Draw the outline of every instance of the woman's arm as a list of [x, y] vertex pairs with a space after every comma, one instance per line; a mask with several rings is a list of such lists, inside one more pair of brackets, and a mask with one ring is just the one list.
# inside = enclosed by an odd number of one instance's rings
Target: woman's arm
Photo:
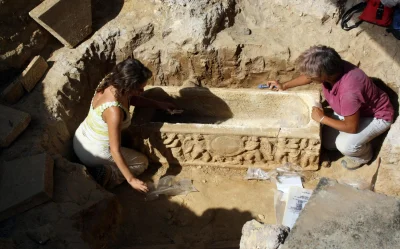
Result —
[[353, 134], [357, 133], [358, 129], [359, 121], [360, 117], [360, 113], [358, 110], [355, 114], [348, 116], [344, 117], [344, 120], [337, 120], [324, 115], [324, 111], [317, 107], [313, 107], [312, 114], [312, 118], [316, 121], [329, 126], [337, 130], [344, 132]]
[[289, 81], [284, 83], [280, 83], [277, 81], [268, 81], [267, 84], [271, 89], [276, 90], [286, 90], [295, 87], [303, 85], [309, 84], [313, 81], [311, 79], [304, 75], [301, 75]]
[[135, 96], [131, 97], [130, 104], [134, 106], [141, 107], [149, 107], [166, 110], [171, 110], [176, 109], [176, 106], [173, 104], [168, 102], [164, 102], [158, 101], [141, 96], [137, 95], [139, 96]]
[[110, 107], [105, 110], [103, 114], [104, 119], [108, 126], [109, 139], [110, 143], [110, 151], [113, 159], [119, 169], [129, 184], [135, 189], [141, 192], [147, 192], [148, 189], [145, 183], [134, 177], [134, 176], [130, 171], [122, 155], [120, 147], [121, 141], [121, 124], [123, 117], [123, 111], [118, 107]]

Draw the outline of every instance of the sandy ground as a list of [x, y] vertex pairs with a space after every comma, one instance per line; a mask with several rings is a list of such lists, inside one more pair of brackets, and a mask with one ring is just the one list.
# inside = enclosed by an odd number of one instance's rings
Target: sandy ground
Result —
[[[186, 196], [162, 197], [157, 200], [146, 202], [143, 195], [137, 194], [126, 183], [112, 191], [117, 194], [123, 209], [123, 222], [117, 238], [118, 246], [123, 247], [153, 244], [177, 244], [189, 246], [185, 248], [199, 248], [217, 241], [236, 241], [240, 240], [242, 225], [253, 218], [266, 223], [275, 224], [275, 216], [273, 203], [275, 184], [268, 181], [248, 181], [243, 179], [246, 170], [234, 170], [205, 167], [187, 167], [176, 170], [181, 172], [176, 175], [177, 179], [190, 178], [198, 191], [191, 193]], [[161, 168], [153, 177], [150, 172], [143, 178], [147, 180], [152, 179], [156, 180], [164, 174], [165, 168]], [[168, 172], [173, 174], [177, 172]]]
[[[153, 167], [141, 178], [149, 182], [153, 181], [157, 182], [160, 177], [166, 174], [176, 175], [177, 179], [187, 178], [192, 180], [198, 192], [191, 193], [186, 196], [162, 197], [157, 200], [146, 202], [144, 196], [133, 191], [129, 185], [125, 183], [112, 191], [118, 196], [122, 206], [123, 214], [121, 227], [112, 245], [118, 248], [139, 248], [144, 245], [166, 245], [170, 244], [181, 245], [185, 248], [207, 248], [214, 243], [224, 241], [239, 241], [243, 224], [253, 218], [267, 224], [275, 224], [274, 193], [276, 189], [275, 183], [268, 181], [244, 180], [245, 170], [234, 170], [211, 167], [198, 167], [170, 168], [167, 173], [167, 166], [157, 169]], [[322, 168], [318, 171], [303, 173], [303, 183], [305, 188], [314, 189], [321, 177], [326, 177], [363, 188], [369, 187], [377, 168], [377, 160], [357, 170], [349, 171], [340, 166], [341, 155], [335, 152], [329, 156], [334, 160], [329, 168]]]

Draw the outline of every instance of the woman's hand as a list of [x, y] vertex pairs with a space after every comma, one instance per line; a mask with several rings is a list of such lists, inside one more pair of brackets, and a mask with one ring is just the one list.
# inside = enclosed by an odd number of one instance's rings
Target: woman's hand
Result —
[[157, 104], [157, 108], [160, 109], [168, 111], [173, 111], [171, 110], [177, 109], [176, 105], [172, 103], [168, 102], [163, 102], [159, 101]]
[[316, 122], [320, 122], [320, 120], [321, 120], [323, 116], [324, 118], [324, 113], [322, 109], [314, 106], [312, 109], [312, 113], [311, 115], [312, 119], [316, 121]]
[[128, 181], [128, 183], [136, 190], [140, 192], [145, 193], [149, 191], [147, 185], [142, 181], [136, 178], [134, 178]]
[[277, 81], [267, 81], [266, 85], [270, 88], [269, 89], [277, 91], [283, 91], [284, 89], [283, 84], [282, 84]]

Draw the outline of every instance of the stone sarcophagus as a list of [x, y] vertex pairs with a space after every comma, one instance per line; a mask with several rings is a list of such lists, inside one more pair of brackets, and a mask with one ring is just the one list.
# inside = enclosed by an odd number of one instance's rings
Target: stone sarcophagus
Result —
[[268, 169], [275, 168], [288, 161], [302, 170], [318, 170], [320, 146], [320, 125], [311, 119], [311, 110], [313, 105], [321, 99], [318, 91], [289, 91], [281, 92], [253, 89], [235, 89], [191, 87], [187, 88], [173, 87], [152, 87], [145, 90], [144, 96], [157, 100], [172, 102], [184, 112], [172, 115], [164, 111], [136, 107], [132, 121], [131, 132], [134, 138], [134, 146], [149, 157], [150, 162], [177, 164], [182, 166], [191, 165], [201, 165], [238, 168], [257, 167]]

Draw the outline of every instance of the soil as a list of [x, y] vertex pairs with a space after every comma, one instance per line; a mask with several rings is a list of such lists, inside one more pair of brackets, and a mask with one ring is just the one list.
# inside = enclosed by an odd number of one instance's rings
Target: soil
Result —
[[[254, 219], [267, 224], [276, 224], [274, 204], [275, 183], [268, 181], [244, 180], [246, 170], [229, 169], [210, 167], [161, 167], [151, 166], [149, 170], [140, 178], [147, 182], [157, 182], [163, 175], [176, 175], [177, 179], [190, 178], [198, 192], [192, 192], [185, 196], [162, 197], [153, 201], [145, 201], [145, 195], [137, 194], [127, 183], [123, 184], [112, 191], [117, 195], [122, 207], [122, 223], [115, 239], [110, 242], [110, 248], [140, 248], [145, 245], [179, 245], [183, 248], [213, 248], [209, 245], [224, 241], [230, 241], [239, 245], [241, 230], [245, 222]], [[323, 167], [317, 172], [303, 172], [303, 186], [308, 189], [315, 189], [322, 176], [363, 189], [370, 188], [378, 167], [378, 160], [374, 160], [370, 165], [366, 165], [357, 170], [351, 171], [343, 168], [340, 164], [342, 157], [338, 152], [328, 154], [332, 161], [330, 167]]]
[[[193, 192], [185, 196], [176, 196], [168, 198], [163, 196], [156, 200], [145, 202], [145, 196], [137, 193], [126, 183], [113, 190], [118, 197], [123, 209], [122, 218], [123, 222], [118, 233], [116, 247], [129, 247], [141, 245], [173, 244], [180, 245], [185, 245], [185, 248], [199, 248], [219, 241], [239, 241], [243, 224], [253, 218], [265, 223], [275, 224], [275, 216], [273, 204], [275, 184], [269, 181], [250, 181], [244, 180], [245, 171], [200, 166], [196, 167], [173, 168], [166, 174], [177, 174], [177, 179], [187, 178], [192, 180], [194, 185], [198, 192]], [[156, 181], [165, 174], [167, 167], [161, 167], [153, 176], [151, 172], [141, 178], [149, 181]]]

